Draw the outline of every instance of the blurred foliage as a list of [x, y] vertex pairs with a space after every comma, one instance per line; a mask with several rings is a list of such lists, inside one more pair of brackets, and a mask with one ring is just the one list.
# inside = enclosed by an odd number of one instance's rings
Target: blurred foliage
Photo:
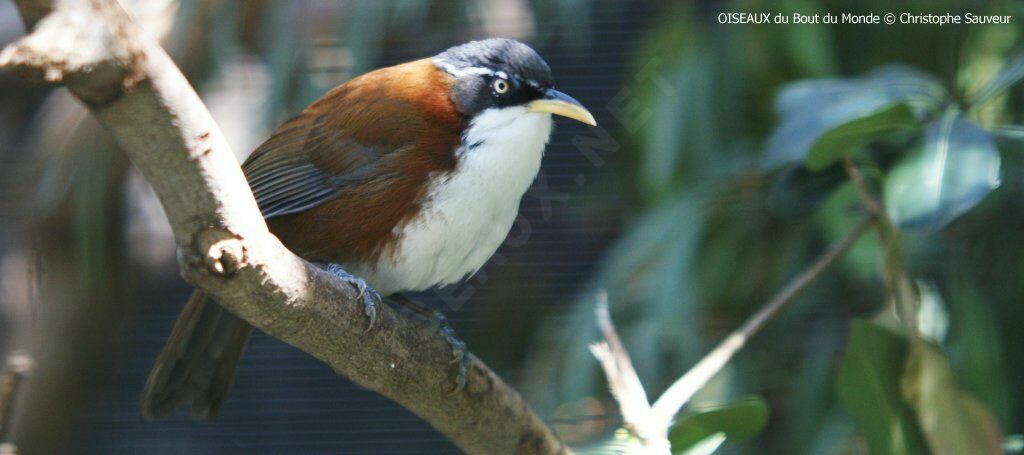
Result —
[[842, 404], [856, 419], [861, 430], [867, 438], [872, 453], [900, 454], [905, 453], [924, 453], [924, 441], [914, 421], [913, 412], [909, 405], [900, 399], [899, 381], [907, 349], [906, 343], [902, 338], [885, 328], [866, 321], [854, 320], [839, 372], [837, 385], [838, 397]]
[[980, 202], [988, 193], [999, 185], [1000, 158], [992, 137], [979, 127], [961, 116], [957, 109], [952, 109], [927, 127], [918, 149], [912, 152], [892, 169], [886, 179], [884, 195], [889, 217], [898, 225], [905, 228], [941, 228]]
[[864, 77], [844, 79], [816, 79], [789, 84], [779, 94], [776, 103], [776, 110], [781, 122], [768, 141], [765, 153], [765, 168], [794, 161], [805, 161], [805, 167], [813, 171], [821, 171], [844, 156], [861, 148], [887, 132], [918, 127], [913, 109], [925, 112], [935, 110], [941, 103], [945, 92], [940, 84], [930, 77], [905, 67], [892, 65], [874, 71]]
[[[634, 88], [640, 112], [617, 125], [628, 140], [625, 188], [635, 189], [623, 219], [631, 220], [620, 240], [613, 244], [576, 304], [538, 335], [544, 349], [531, 357], [531, 373], [560, 386], [527, 392], [543, 407], [588, 396], [605, 396], [596, 363], [587, 358], [585, 343], [599, 336], [586, 325], [595, 290], [608, 289], [615, 319], [640, 375], [655, 396], [817, 254], [850, 229], [867, 206], [881, 206], [878, 234], [862, 238], [835, 269], [823, 277], [698, 396], [697, 403], [726, 403], [745, 393], [764, 394], [775, 411], [755, 443], [732, 445], [727, 431], [723, 448], [774, 453], [1002, 453], [1004, 434], [1014, 433], [1024, 413], [1018, 394], [1024, 371], [1010, 360], [1024, 353], [1024, 340], [1017, 325], [1024, 315], [1019, 277], [1024, 268], [1019, 231], [1024, 225], [1021, 157], [1024, 63], [1019, 25], [990, 25], [948, 28], [917, 26], [877, 27], [815, 24], [798, 26], [718, 24], [714, 16], [721, 11], [868, 13], [891, 9], [886, 2], [826, 2], [738, 0], [719, 3], [709, 9], [669, 5], [636, 53]], [[968, 12], [1019, 16], [1022, 4], [1000, 1], [963, 5], [942, 1], [902, 4], [909, 13]], [[853, 169], [861, 182], [850, 183]]]
[[754, 396], [748, 396], [729, 404], [705, 407], [693, 410], [688, 414], [679, 417], [670, 430], [669, 439], [674, 453], [678, 453], [691, 449], [709, 438], [720, 435], [730, 442], [740, 442], [758, 434], [766, 424], [769, 413], [767, 404], [762, 398]]

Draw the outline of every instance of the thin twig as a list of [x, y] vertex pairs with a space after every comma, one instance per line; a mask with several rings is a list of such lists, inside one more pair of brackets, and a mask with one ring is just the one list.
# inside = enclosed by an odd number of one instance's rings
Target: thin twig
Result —
[[603, 342], [595, 343], [590, 346], [590, 350], [600, 362], [607, 378], [611, 392], [619, 405], [625, 426], [643, 439], [655, 436], [646, 434], [647, 420], [651, 414], [651, 408], [645, 391], [628, 354], [617, 334], [609, 314], [606, 291], [600, 291], [596, 311], [598, 326], [604, 338]]
[[759, 331], [805, 288], [848, 251], [848, 250], [874, 222], [873, 216], [865, 216], [848, 234], [815, 260], [810, 266], [791, 280], [741, 326], [727, 337], [713, 350], [667, 389], [652, 407], [655, 422], [667, 427], [675, 415], [710, 379], [716, 375], [745, 344], [748, 339]]
[[860, 171], [851, 158], [847, 155], [842, 158], [844, 169], [855, 187], [859, 199], [866, 211], [875, 217], [878, 222], [877, 226], [879, 239], [884, 244], [888, 242], [886, 240], [899, 233], [886, 213], [882, 202], [872, 195], [868, 189]]
[[916, 288], [906, 272], [900, 247], [900, 232], [888, 217], [881, 202], [869, 192], [859, 170], [851, 158], [847, 155], [842, 158], [844, 168], [848, 176], [855, 186], [861, 203], [868, 212], [874, 216], [877, 221], [877, 233], [885, 255], [883, 266], [883, 282], [885, 286], [889, 304], [893, 312], [898, 315], [909, 333], [915, 333], [917, 329], [916, 321], [917, 307], [917, 293]]
[[849, 156], [844, 156], [842, 160], [845, 171], [854, 185], [861, 203], [864, 205], [866, 210], [884, 223], [885, 215], [881, 203], [871, 195], [863, 179], [859, 170]]
[[[894, 230], [879, 200], [872, 196], [865, 183], [861, 173], [851, 158], [847, 155], [842, 158], [844, 170], [854, 186], [860, 202], [864, 209], [878, 221], [876, 225], [876, 234], [880, 244], [884, 246], [889, 244], [889, 240], [893, 234]], [[896, 302], [896, 283], [892, 282], [888, 274], [883, 272], [883, 281], [889, 302]]]
[[13, 409], [18, 390], [24, 379], [30, 372], [34, 362], [26, 352], [18, 351], [7, 357], [6, 365], [0, 376], [0, 443], [7, 441], [10, 435]]

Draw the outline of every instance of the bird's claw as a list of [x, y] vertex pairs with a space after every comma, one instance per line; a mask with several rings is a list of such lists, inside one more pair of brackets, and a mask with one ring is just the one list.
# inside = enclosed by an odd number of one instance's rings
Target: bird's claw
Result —
[[452, 364], [457, 364], [456, 383], [455, 388], [449, 393], [452, 395], [464, 389], [467, 381], [469, 362], [468, 350], [464, 342], [457, 338], [452, 328], [448, 325], [446, 320], [441, 320], [442, 324], [439, 332], [452, 349], [453, 359], [449, 362]]
[[358, 291], [357, 298], [362, 301], [364, 308], [364, 312], [367, 316], [369, 320], [367, 327], [364, 329], [364, 333], [370, 331], [376, 323], [378, 311], [377, 304], [383, 301], [380, 295], [362, 279], [346, 271], [341, 267], [335, 264], [328, 264], [325, 269], [333, 275], [353, 286]]
[[364, 312], [367, 316], [369, 320], [364, 333], [370, 331], [374, 326], [376, 322], [378, 310], [377, 307], [377, 302], [381, 301], [381, 297], [376, 291], [368, 287], [360, 292], [360, 296], [362, 299], [364, 307]]

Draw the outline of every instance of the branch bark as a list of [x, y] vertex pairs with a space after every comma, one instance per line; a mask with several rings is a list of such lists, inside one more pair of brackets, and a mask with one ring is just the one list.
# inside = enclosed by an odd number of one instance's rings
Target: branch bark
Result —
[[30, 33], [0, 52], [0, 68], [15, 71], [34, 81], [65, 84], [111, 132], [157, 193], [171, 224], [178, 246], [181, 272], [187, 281], [213, 294], [222, 305], [265, 332], [311, 354], [357, 384], [387, 396], [424, 419], [462, 449], [471, 453], [564, 453], [569, 451], [513, 390], [473, 355], [465, 389], [451, 395], [454, 381], [450, 347], [429, 327], [382, 307], [373, 331], [363, 333], [367, 322], [355, 290], [288, 251], [268, 230], [227, 142], [195, 92], [159, 44], [139, 30], [115, 0], [15, 0]]

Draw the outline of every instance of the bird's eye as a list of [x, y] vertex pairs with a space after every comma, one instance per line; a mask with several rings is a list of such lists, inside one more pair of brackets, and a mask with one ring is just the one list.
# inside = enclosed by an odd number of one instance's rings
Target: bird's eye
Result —
[[494, 80], [492, 84], [493, 90], [499, 95], [507, 93], [509, 90], [510, 86], [508, 81], [501, 78], [499, 78]]

